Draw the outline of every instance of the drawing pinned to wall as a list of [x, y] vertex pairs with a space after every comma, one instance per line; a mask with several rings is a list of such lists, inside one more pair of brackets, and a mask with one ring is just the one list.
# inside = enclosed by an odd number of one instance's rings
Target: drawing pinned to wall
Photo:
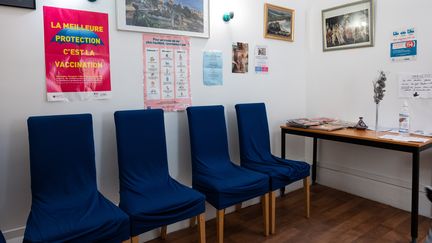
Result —
[[236, 42], [232, 44], [232, 73], [247, 73], [248, 71], [248, 57], [249, 59], [248, 51], [249, 53], [248, 47], [248, 43], [247, 43]]
[[432, 74], [399, 74], [399, 98], [432, 98]]
[[123, 30], [165, 34], [190, 36], [197, 37], [209, 38], [209, 0], [117, 0], [117, 13], [118, 29]]
[[44, 6], [43, 10], [44, 16], [46, 83], [48, 101], [64, 101], [98, 99], [106, 99], [111, 97], [110, 68], [108, 21], [108, 14], [50, 7]]
[[160, 35], [154, 34], [143, 34], [143, 40], [144, 62], [144, 104], [146, 108], [161, 108], [167, 111], [175, 111], [184, 110], [191, 105], [190, 74], [190, 38], [181, 36]]
[[282, 40], [289, 41], [294, 41], [294, 25], [295, 11], [292, 9], [282, 7], [266, 3], [264, 9], [264, 37], [267, 38]]
[[365, 0], [327, 9], [322, 11], [322, 23], [323, 45], [323, 51], [338, 50], [343, 49], [365, 47], [373, 46], [374, 35], [374, 22], [372, 0]]
[[269, 73], [268, 58], [268, 48], [267, 46], [263, 46], [257, 45], [255, 48], [255, 72], [258, 74], [267, 74]]
[[204, 51], [203, 54], [203, 81], [204, 85], [208, 86], [212, 86], [223, 85], [223, 65], [222, 52], [220, 51]]
[[417, 48], [416, 29], [413, 27], [409, 28], [405, 28], [396, 30], [392, 32], [392, 41], [390, 45], [390, 57], [393, 62], [404, 61], [409, 61], [416, 60], [417, 56]]

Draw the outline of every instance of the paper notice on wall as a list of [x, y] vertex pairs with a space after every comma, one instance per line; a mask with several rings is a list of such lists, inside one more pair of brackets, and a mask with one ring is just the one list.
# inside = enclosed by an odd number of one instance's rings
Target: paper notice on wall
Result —
[[267, 46], [261, 46], [257, 45], [255, 48], [255, 72], [258, 74], [268, 74], [269, 70], [268, 61], [268, 50]]
[[393, 31], [392, 36], [392, 40], [390, 46], [390, 57], [393, 62], [404, 61], [409, 61], [416, 60], [417, 54], [417, 48], [416, 29], [413, 27], [407, 28], [400, 29]]
[[45, 55], [47, 97], [48, 101], [65, 101], [95, 99], [106, 99], [111, 97], [110, 71], [109, 40], [108, 14], [50, 7], [44, 6], [43, 11], [44, 15]]
[[223, 85], [223, 65], [222, 52], [220, 51], [206, 51], [204, 52], [203, 53], [203, 81], [204, 85], [209, 86]]
[[399, 74], [399, 97], [404, 98], [432, 98], [432, 74]]
[[191, 105], [190, 74], [190, 38], [183, 36], [176, 36], [152, 34], [143, 34], [143, 40], [144, 62], [144, 102], [146, 108], [161, 108], [166, 111], [175, 111], [184, 110]]

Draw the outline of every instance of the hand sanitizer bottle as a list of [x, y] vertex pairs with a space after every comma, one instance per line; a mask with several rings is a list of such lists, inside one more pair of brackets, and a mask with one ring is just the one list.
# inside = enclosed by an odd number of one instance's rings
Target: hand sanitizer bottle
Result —
[[410, 119], [408, 106], [408, 102], [405, 100], [401, 108], [399, 115], [399, 132], [401, 135], [408, 136], [410, 127]]

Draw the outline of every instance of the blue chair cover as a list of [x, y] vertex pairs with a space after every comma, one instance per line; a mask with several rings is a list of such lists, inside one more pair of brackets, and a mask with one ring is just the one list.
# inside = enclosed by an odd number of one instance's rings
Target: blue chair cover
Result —
[[72, 115], [33, 117], [28, 118], [32, 199], [31, 211], [28, 219], [23, 242], [120, 242], [126, 240], [130, 237], [128, 215], [105, 198], [98, 192], [96, 181], [95, 158], [92, 124], [92, 118], [90, 114]]
[[179, 183], [170, 177], [168, 169], [163, 110], [151, 110], [117, 111], [115, 116], [120, 182], [120, 207], [130, 216], [131, 224], [131, 235], [136, 236], [142, 233], [158, 227], [168, 225], [200, 214], [205, 211], [205, 199], [204, 195]]
[[6, 243], [5, 239], [1, 231], [0, 232], [0, 243]]
[[239, 136], [240, 144], [241, 166], [270, 175], [270, 190], [273, 191], [281, 188], [293, 182], [309, 176], [310, 172], [310, 164], [300, 161], [288, 160], [279, 158], [271, 154], [269, 133], [268, 128], [268, 124], [265, 105], [264, 103], [257, 103], [255, 104], [238, 104], [234, 107], [236, 108]]
[[187, 112], [189, 123], [193, 176], [193, 187], [205, 194], [208, 202], [219, 210], [264, 194], [268, 192], [269, 184], [269, 179], [267, 175], [255, 172], [241, 167], [235, 164], [230, 160], [228, 148], [226, 126], [223, 106], [204, 106], [200, 107], [191, 107], [187, 108]]

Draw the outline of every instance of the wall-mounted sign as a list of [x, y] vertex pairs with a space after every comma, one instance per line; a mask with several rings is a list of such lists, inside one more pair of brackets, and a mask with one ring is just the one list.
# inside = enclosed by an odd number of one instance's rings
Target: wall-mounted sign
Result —
[[220, 51], [204, 51], [203, 54], [203, 81], [204, 85], [208, 86], [212, 86], [223, 85], [223, 65], [222, 52]]
[[390, 45], [390, 57], [393, 62], [400, 61], [407, 61], [416, 60], [417, 54], [417, 48], [416, 31], [414, 27], [410, 28], [399, 29], [392, 32], [392, 41]]
[[255, 48], [255, 72], [258, 74], [267, 74], [269, 73], [268, 58], [268, 48], [267, 46], [263, 46], [257, 45]]
[[144, 68], [144, 104], [146, 108], [161, 108], [167, 111], [173, 111], [184, 110], [191, 105], [190, 74], [190, 38], [183, 36], [176, 36], [152, 34], [143, 34]]
[[95, 99], [104, 99], [109, 98], [111, 94], [110, 73], [109, 38], [108, 29], [108, 14], [49, 7], [44, 6], [44, 13], [45, 53], [47, 97], [48, 101], [65, 101]]

